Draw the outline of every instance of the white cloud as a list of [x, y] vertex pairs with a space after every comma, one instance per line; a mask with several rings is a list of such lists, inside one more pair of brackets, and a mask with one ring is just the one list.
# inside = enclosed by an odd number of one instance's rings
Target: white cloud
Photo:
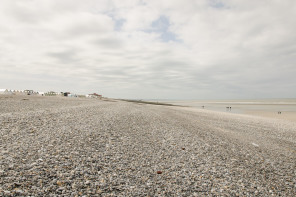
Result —
[[296, 55], [296, 26], [294, 22], [296, 11], [296, 4], [293, 0], [281, 1], [263, 1], [205, 0], [199, 1], [189, 0], [183, 1], [161, 0], [131, 0], [127, 1], [89, 0], [84, 1], [72, 0], [59, 1], [55, 0], [39, 0], [13, 1], [5, 0], [0, 2], [0, 83], [3, 88], [22, 89], [22, 88], [67, 90], [84, 93], [99, 91], [109, 97], [152, 98], [228, 98], [250, 97], [254, 95], [260, 97], [295, 97], [293, 90], [296, 84], [294, 63]]

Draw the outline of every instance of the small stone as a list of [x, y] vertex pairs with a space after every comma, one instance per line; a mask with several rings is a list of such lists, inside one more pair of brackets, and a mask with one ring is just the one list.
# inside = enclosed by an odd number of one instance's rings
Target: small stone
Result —
[[32, 162], [30, 166], [32, 167], [38, 164], [35, 162], [33, 162], [33, 164]]
[[157, 174], [162, 174], [162, 171], [157, 171]]
[[102, 192], [102, 190], [98, 189], [96, 191], [97, 194], [101, 194]]
[[9, 171], [10, 170], [14, 168], [14, 164], [10, 164], [8, 167]]
[[64, 187], [60, 187], [55, 191], [60, 192], [62, 192], [66, 189]]
[[58, 184], [56, 185], [62, 186], [63, 184], [63, 182], [59, 181], [55, 182]]
[[20, 187], [22, 185], [18, 182], [15, 182], [14, 185], [14, 187]]
[[23, 194], [23, 191], [20, 189], [15, 189], [15, 192], [19, 194]]

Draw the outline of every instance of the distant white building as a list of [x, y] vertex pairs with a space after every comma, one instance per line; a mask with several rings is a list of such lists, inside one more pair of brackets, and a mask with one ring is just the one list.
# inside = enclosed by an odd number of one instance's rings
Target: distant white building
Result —
[[0, 89], [0, 94], [12, 94], [12, 91], [7, 89]]
[[59, 93], [52, 91], [50, 91], [46, 93], [45, 92], [45, 96], [56, 96], [60, 94], [61, 93]]
[[46, 94], [43, 92], [38, 92], [38, 95], [43, 96]]
[[60, 92], [60, 95], [63, 96], [67, 97], [72, 94], [69, 92]]
[[102, 97], [103, 96], [96, 93], [92, 93], [94, 94], [87, 94], [86, 97], [89, 98], [97, 98], [101, 99]]
[[0, 94], [4, 94], [9, 90], [6, 89], [0, 89]]
[[27, 95], [33, 95], [34, 93], [34, 91], [32, 90], [24, 90], [23, 92]]
[[23, 90], [16, 90], [15, 89], [14, 94], [19, 95], [23, 95], [24, 94]]
[[75, 94], [68, 94], [68, 97], [79, 97]]

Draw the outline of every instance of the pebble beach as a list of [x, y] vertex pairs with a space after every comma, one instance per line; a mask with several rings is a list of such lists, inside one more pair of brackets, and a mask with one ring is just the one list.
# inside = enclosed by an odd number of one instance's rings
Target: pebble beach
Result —
[[296, 196], [296, 122], [248, 115], [217, 112], [188, 107], [157, 105], [108, 99], [97, 99], [31, 96], [12, 96], [0, 95], [0, 196], [151, 196]]

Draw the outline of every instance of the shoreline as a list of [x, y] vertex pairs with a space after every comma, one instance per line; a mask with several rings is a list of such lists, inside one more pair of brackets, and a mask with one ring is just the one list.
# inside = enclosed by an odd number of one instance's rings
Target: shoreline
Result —
[[[229, 100], [228, 102], [214, 101], [192, 101], [186, 102], [182, 101], [168, 102], [169, 103], [178, 105], [182, 105], [190, 107], [197, 109], [203, 109], [202, 106], [206, 109], [212, 111], [229, 113], [234, 114], [242, 114], [249, 115], [257, 117], [262, 117], [289, 121], [296, 122], [296, 99], [268, 99], [264, 100], [260, 99], [261, 100], [244, 100], [244, 102], [241, 100]], [[226, 107], [231, 105], [231, 112]]]

